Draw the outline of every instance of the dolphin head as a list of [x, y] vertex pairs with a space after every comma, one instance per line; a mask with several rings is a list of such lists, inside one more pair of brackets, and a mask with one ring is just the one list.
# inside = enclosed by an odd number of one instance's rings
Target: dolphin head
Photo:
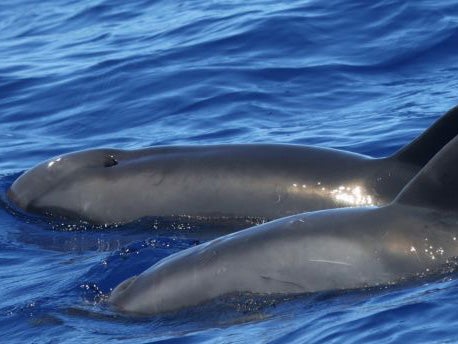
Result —
[[9, 189], [7, 193], [10, 200], [25, 211], [40, 212], [59, 209], [64, 211], [68, 207], [70, 210], [76, 203], [81, 201], [81, 195], [76, 194], [73, 185], [86, 185], [86, 188], [82, 187], [86, 192], [90, 191], [89, 184], [95, 177], [100, 180], [109, 176], [106, 170], [112, 168], [118, 164], [118, 156], [123, 152], [113, 149], [96, 149], [92, 150], [77, 152], [59, 156], [39, 164], [27, 171], [16, 180]]
[[192, 267], [188, 271], [176, 268], [173, 264], [163, 264], [160, 261], [159, 265], [149, 269], [141, 274], [129, 278], [118, 285], [110, 294], [107, 301], [112, 306], [119, 311], [141, 315], [149, 315], [178, 310], [183, 306], [196, 304], [202, 301], [201, 296], [206, 293], [202, 289], [202, 284], [206, 274], [204, 273], [199, 273], [201, 279], [189, 282], [191, 276], [195, 273]]
[[[141, 315], [152, 315], [167, 312], [172, 312], [187, 307], [197, 305], [225, 293], [233, 283], [233, 274], [225, 271], [215, 250], [207, 250], [209, 242], [196, 246], [194, 246], [176, 253], [161, 260], [140, 274], [127, 279], [112, 290], [106, 302], [119, 311]], [[225, 240], [215, 239], [210, 242], [218, 245]], [[238, 267], [240, 263], [237, 259], [234, 265]], [[244, 286], [241, 281], [237, 286]], [[230, 271], [238, 271], [234, 268]], [[226, 263], [233, 266], [231, 262]]]

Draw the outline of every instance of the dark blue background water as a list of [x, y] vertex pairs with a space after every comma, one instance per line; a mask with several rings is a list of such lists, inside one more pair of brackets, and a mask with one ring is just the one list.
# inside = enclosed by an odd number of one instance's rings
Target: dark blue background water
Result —
[[226, 224], [202, 224], [148, 220], [112, 229], [87, 228], [77, 223], [60, 223], [11, 211], [5, 201], [5, 191], [19, 173], [41, 161], [61, 153], [95, 147], [139, 148], [153, 145], [256, 142], [288, 142], [334, 147], [377, 156], [389, 155], [417, 135], [458, 101], [458, 6], [456, 1], [344, 0], [278, 1], [107, 0], [99, 1], [51, 0], [14, 0], [0, 3], [0, 181], [2, 205], [0, 209], [0, 338], [1, 342], [100, 343], [110, 340], [129, 343], [170, 342], [196, 343], [209, 342], [354, 342], [458, 342], [458, 276], [454, 273], [395, 287], [350, 292], [316, 294], [283, 301], [263, 299], [230, 299], [172, 315], [135, 320], [112, 312], [99, 301], [119, 281], [142, 270], [163, 257], [207, 239], [199, 235], [210, 228], [224, 231]]

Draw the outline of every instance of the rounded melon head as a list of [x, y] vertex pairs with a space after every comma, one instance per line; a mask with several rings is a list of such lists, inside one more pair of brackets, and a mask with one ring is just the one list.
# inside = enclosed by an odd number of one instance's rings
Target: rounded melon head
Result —
[[33, 211], [40, 207], [44, 198], [58, 188], [70, 184], [73, 180], [82, 176], [86, 173], [114, 166], [118, 163], [116, 157], [118, 151], [111, 149], [94, 149], [96, 150], [82, 151], [68, 154], [56, 157], [37, 165], [24, 173], [12, 184], [7, 193], [9, 199], [17, 206], [27, 211]]

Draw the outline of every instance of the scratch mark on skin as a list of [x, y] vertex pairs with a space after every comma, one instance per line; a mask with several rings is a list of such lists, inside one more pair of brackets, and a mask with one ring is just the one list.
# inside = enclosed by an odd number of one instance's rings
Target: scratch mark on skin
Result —
[[305, 290], [305, 288], [301, 285], [297, 283], [289, 281], [286, 281], [278, 279], [268, 276], [260, 275], [261, 278], [265, 280], [268, 280], [276, 282], [300, 289], [301, 290]]
[[354, 265], [346, 262], [336, 261], [326, 260], [314, 259], [310, 259], [307, 261], [313, 262], [324, 263], [333, 264], [349, 266], [350, 266]]

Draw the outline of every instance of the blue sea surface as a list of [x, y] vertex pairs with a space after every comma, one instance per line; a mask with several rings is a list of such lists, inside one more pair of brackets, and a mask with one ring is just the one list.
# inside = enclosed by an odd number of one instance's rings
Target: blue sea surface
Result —
[[318, 293], [280, 300], [265, 298], [229, 298], [176, 313], [144, 318], [119, 315], [101, 301], [117, 283], [173, 253], [208, 240], [202, 233], [228, 229], [225, 223], [204, 224], [186, 220], [147, 219], [115, 228], [96, 228], [77, 222], [62, 222], [16, 211], [7, 201], [6, 190], [23, 171], [44, 160], [63, 153], [96, 147], [112, 147], [130, 149], [159, 145], [269, 142], [304, 144], [338, 148], [375, 156], [387, 156], [412, 140], [458, 101], [458, 3], [454, 0], [382, 0], [276, 1], [206, 0], [93, 0], [17, 0], [0, 2], [0, 342], [5, 343], [229, 343], [458, 343], [458, 273], [449, 272], [409, 284], [355, 291]]

